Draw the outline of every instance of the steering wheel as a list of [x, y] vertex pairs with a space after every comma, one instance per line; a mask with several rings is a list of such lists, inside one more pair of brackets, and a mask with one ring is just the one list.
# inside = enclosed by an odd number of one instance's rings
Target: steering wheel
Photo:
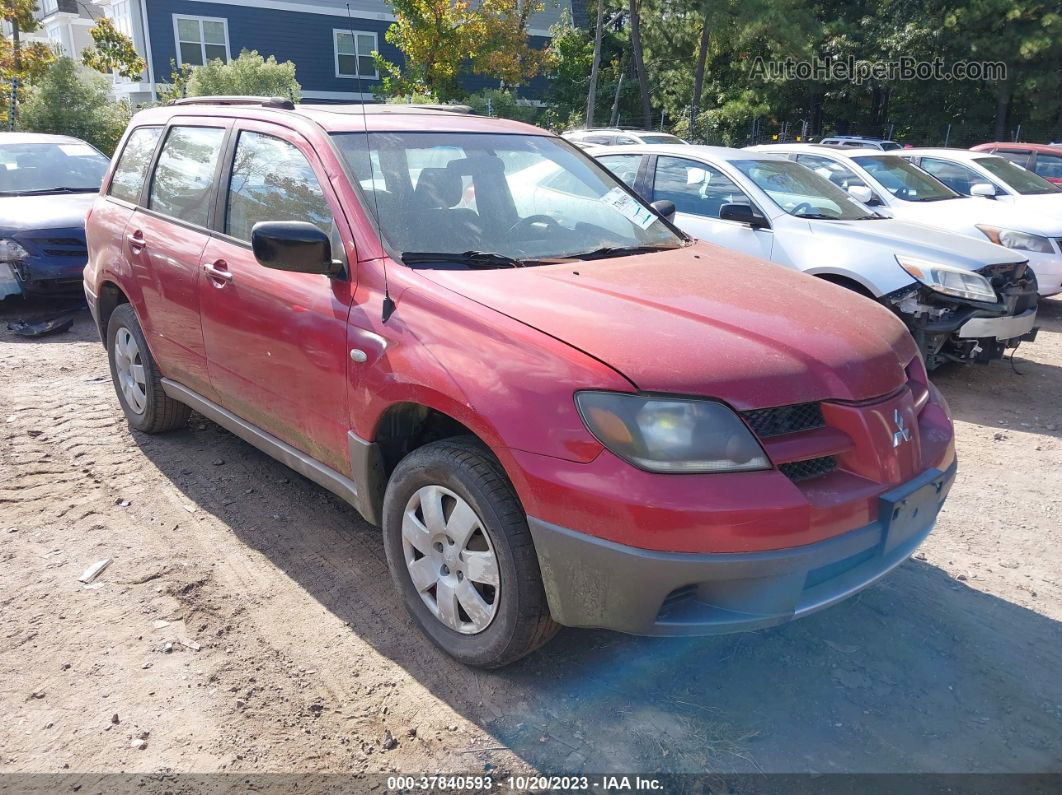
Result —
[[805, 201], [806, 202], [802, 202], [792, 209], [791, 214], [795, 216], [803, 216], [802, 210], [808, 211], [812, 214], [817, 214], [818, 211], [810, 203]]
[[507, 230], [506, 235], [510, 235], [524, 227], [529, 226], [535, 223], [544, 223], [551, 229], [555, 229], [560, 228], [560, 224], [553, 217], [543, 214], [534, 214], [520, 219]]

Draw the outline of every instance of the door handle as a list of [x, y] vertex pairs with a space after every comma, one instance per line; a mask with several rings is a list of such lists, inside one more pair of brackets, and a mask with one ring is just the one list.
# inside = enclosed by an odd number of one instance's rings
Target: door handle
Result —
[[234, 276], [229, 271], [220, 269], [218, 266], [224, 267], [224, 262], [219, 261], [215, 263], [204, 263], [202, 267], [210, 278], [217, 279], [226, 282], [231, 282]]
[[137, 251], [141, 250], [146, 247], [146, 241], [141, 230], [137, 230], [127, 235], [127, 240], [131, 248]]

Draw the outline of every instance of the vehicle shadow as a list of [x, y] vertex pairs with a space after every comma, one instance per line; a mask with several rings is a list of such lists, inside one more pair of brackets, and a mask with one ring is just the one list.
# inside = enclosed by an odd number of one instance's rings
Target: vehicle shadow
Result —
[[[419, 634], [392, 592], [379, 534], [345, 504], [218, 427], [194, 416], [190, 429], [150, 440], [137, 435], [144, 454], [191, 500], [226, 523], [246, 546], [259, 552], [362, 639], [403, 668], [427, 690], [491, 734], [499, 744], [541, 770], [556, 772], [892, 772], [1062, 771], [1057, 732], [1062, 715], [1062, 677], [1058, 676], [1062, 623], [959, 582], [931, 564], [912, 560], [857, 598], [793, 624], [757, 633], [700, 639], [646, 639], [602, 631], [563, 630], [550, 644], [505, 670], [473, 671], [448, 659]], [[489, 751], [467, 755], [469, 773], [493, 769]], [[220, 456], [227, 462], [223, 478], [211, 463]], [[241, 504], [253, 499], [253, 520]]]

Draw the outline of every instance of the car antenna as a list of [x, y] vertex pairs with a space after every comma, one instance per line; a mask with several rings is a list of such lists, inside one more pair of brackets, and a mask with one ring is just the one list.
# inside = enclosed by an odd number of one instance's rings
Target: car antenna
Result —
[[373, 198], [375, 215], [374, 222], [380, 247], [385, 252], [381, 260], [384, 284], [384, 298], [382, 304], [382, 322], [386, 323], [396, 309], [396, 305], [390, 295], [386, 260], [387, 256], [383, 244], [378, 202], [375, 179], [373, 168], [366, 109], [356, 36], [353, 27], [353, 19], [350, 4], [346, 3], [346, 7], [348, 19], [348, 31], [351, 36], [355, 70], [354, 75], [357, 85], [357, 90], [360, 95], [364, 130], [367, 161], [370, 172], [370, 182]]

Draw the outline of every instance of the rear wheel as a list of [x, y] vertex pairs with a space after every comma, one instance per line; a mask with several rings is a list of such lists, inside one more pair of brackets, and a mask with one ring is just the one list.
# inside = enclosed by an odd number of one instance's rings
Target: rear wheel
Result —
[[107, 349], [112, 379], [123, 411], [132, 427], [146, 433], [157, 433], [175, 429], [186, 425], [191, 409], [166, 395], [161, 385], [161, 375], [152, 357], [135, 314], [129, 304], [121, 304], [111, 313], [107, 330]]
[[397, 588], [414, 620], [435, 644], [464, 664], [490, 668], [500, 667], [522, 657], [550, 639], [558, 628], [549, 614], [535, 551], [523, 509], [498, 461], [473, 437], [461, 437], [432, 443], [414, 451], [399, 463], [389, 482], [384, 503], [383, 531], [388, 564]]

